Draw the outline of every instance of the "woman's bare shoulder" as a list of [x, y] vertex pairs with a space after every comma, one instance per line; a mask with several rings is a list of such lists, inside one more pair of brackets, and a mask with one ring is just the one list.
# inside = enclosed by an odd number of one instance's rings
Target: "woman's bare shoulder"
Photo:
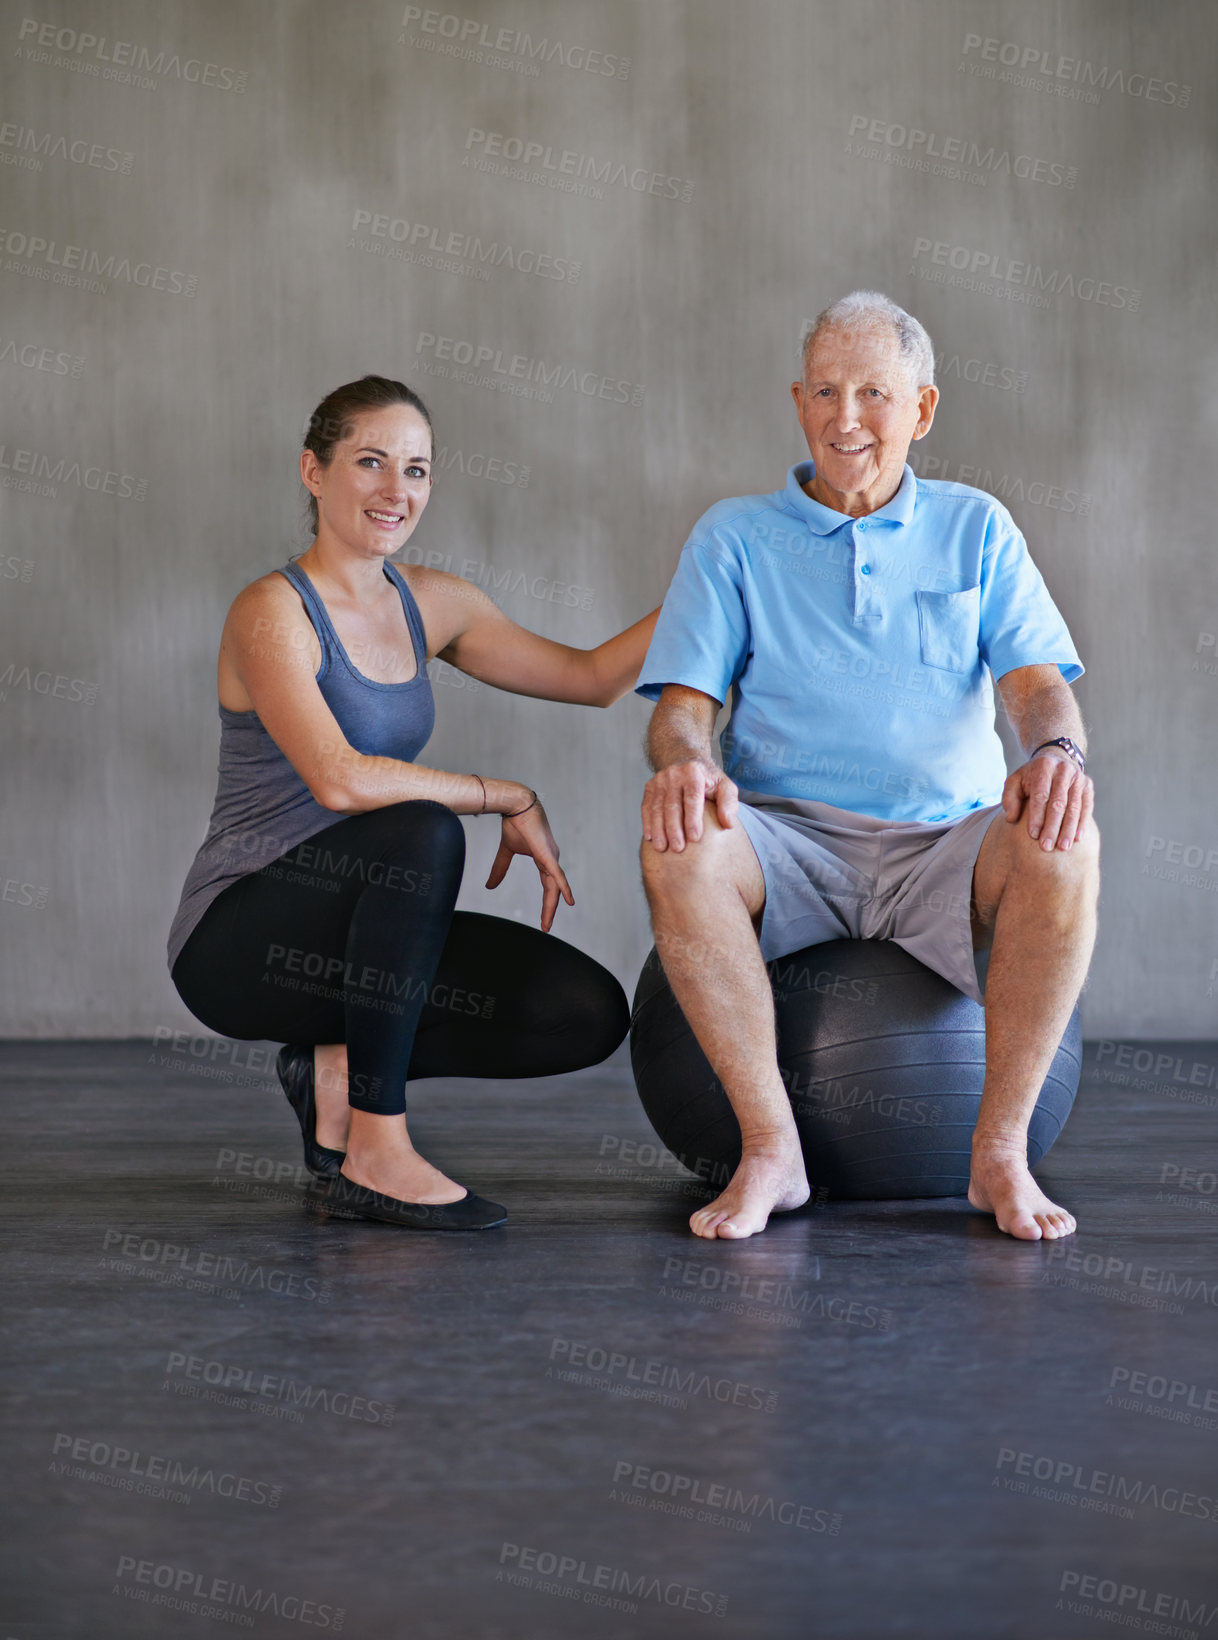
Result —
[[271, 571], [251, 582], [238, 593], [229, 608], [225, 624], [230, 633], [240, 634], [255, 627], [259, 621], [270, 619], [310, 625], [300, 594], [288, 579], [277, 571]]
[[428, 566], [395, 563], [393, 567], [403, 576], [412, 594], [420, 605], [430, 602], [440, 608], [468, 608], [472, 605], [481, 610], [495, 610], [497, 607], [484, 591], [469, 580], [456, 574]]

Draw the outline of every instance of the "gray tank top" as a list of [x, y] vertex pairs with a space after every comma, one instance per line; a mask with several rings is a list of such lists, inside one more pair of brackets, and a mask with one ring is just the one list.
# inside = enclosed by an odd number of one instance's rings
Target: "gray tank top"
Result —
[[[170, 969], [209, 905], [225, 888], [345, 817], [320, 805], [253, 711], [236, 712], [219, 705], [221, 728], [217, 791], [207, 834], [187, 875], [167, 942]], [[427, 741], [434, 727], [434, 700], [427, 672], [426, 638], [418, 608], [402, 575], [387, 561], [383, 571], [399, 591], [416, 657], [417, 677], [403, 683], [381, 683], [363, 676], [351, 662], [307, 573], [290, 561], [279, 570], [299, 592], [321, 645], [322, 660], [315, 678], [348, 743], [358, 752], [413, 762]]]

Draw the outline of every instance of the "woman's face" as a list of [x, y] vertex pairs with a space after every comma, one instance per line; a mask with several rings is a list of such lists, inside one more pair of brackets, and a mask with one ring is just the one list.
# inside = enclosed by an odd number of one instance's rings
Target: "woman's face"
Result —
[[319, 538], [329, 536], [362, 555], [388, 556], [399, 550], [410, 537], [426, 505], [431, 489], [432, 437], [425, 419], [413, 408], [404, 404], [364, 412], [355, 418], [346, 437], [335, 445], [331, 462], [324, 467], [308, 449], [301, 454], [301, 478], [318, 502]]

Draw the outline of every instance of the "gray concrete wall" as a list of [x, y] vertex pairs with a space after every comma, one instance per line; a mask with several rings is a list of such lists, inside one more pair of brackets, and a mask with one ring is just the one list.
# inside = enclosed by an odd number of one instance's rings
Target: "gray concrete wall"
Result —
[[[240, 587], [307, 544], [295, 457], [308, 412], [327, 389], [369, 370], [407, 378], [427, 396], [448, 458], [413, 546], [488, 584], [514, 619], [577, 646], [596, 643], [659, 601], [690, 525], [716, 498], [776, 487], [804, 450], [787, 392], [801, 323], [850, 287], [878, 286], [923, 317], [941, 354], [942, 405], [918, 470], [992, 488], [1009, 503], [1089, 665], [1078, 691], [1090, 726], [1107, 862], [1101, 938], [1085, 1008], [1091, 1035], [1214, 1035], [1218, 893], [1213, 724], [1218, 700], [1218, 615], [1209, 517], [1214, 457], [1214, 90], [1218, 13], [1202, 0], [928, 1], [692, 0], [637, 3], [460, 0], [450, 13], [379, 2], [62, 0], [52, 9], [4, 5], [0, 377], [3, 382], [0, 715], [4, 760], [2, 1033], [122, 1036], [189, 1024], [164, 971], [164, 935], [211, 804], [217, 744], [214, 660], [223, 613]], [[631, 984], [649, 941], [635, 860], [645, 706], [633, 697], [602, 714], [464, 688], [439, 678], [434, 763], [521, 777], [544, 792], [579, 901], [557, 925]], [[494, 896], [481, 889], [495, 828], [474, 822], [464, 905], [535, 920], [536, 880], [521, 863]], [[518, 355], [577, 382], [513, 394], [496, 368]], [[477, 271], [464, 235], [511, 247], [513, 262]], [[481, 347], [493, 358], [469, 379], [456, 362]]]

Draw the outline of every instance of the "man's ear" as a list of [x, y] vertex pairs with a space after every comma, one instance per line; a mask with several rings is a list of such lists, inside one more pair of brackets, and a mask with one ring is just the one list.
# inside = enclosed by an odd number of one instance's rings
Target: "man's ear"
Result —
[[921, 439], [930, 431], [939, 397], [939, 390], [931, 384], [921, 388], [919, 396], [920, 418], [917, 429], [913, 435], [914, 440]]

